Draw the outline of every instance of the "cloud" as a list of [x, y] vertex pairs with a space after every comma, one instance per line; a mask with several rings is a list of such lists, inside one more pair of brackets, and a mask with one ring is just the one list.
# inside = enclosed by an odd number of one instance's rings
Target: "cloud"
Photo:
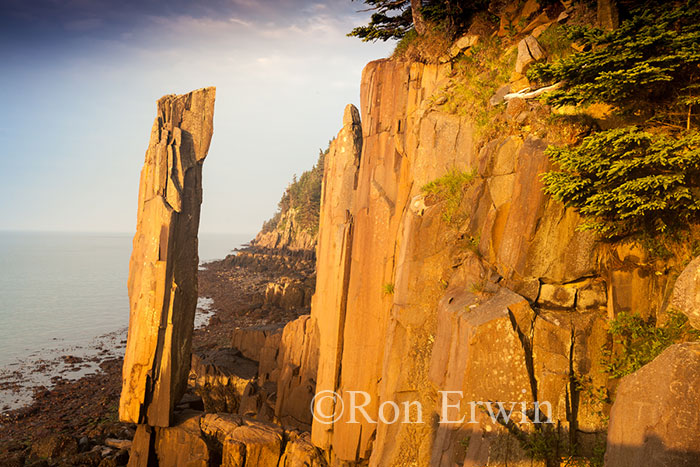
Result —
[[86, 31], [93, 30], [99, 28], [103, 25], [103, 20], [96, 18], [88, 18], [84, 19], [71, 21], [64, 23], [65, 29], [69, 31]]
[[252, 25], [252, 23], [251, 23], [235, 17], [231, 17], [230, 19], [229, 17], [229, 22], [241, 25], [247, 27], [251, 27]]

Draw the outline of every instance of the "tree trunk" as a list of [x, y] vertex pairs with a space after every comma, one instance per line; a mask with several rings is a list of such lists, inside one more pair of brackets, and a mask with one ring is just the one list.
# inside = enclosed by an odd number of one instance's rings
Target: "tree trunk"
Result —
[[619, 16], [617, 6], [615, 0], [598, 0], [597, 5], [597, 14], [598, 24], [602, 29], [610, 31], [616, 29], [619, 25]]
[[426, 30], [426, 25], [425, 20], [421, 11], [423, 5], [421, 0], [411, 0], [411, 10], [413, 21], [415, 31], [420, 35], [424, 34]]

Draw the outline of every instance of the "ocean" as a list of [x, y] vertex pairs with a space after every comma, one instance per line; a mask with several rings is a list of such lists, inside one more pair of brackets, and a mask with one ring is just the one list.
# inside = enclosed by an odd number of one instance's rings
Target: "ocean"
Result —
[[[44, 362], [58, 356], [75, 354], [88, 355], [91, 349], [123, 344], [129, 313], [127, 290], [128, 267], [133, 234], [0, 232], [0, 383], [10, 374], [23, 375], [25, 385], [39, 383], [46, 379], [46, 375], [32, 379], [28, 374], [35, 362]], [[199, 234], [200, 263], [223, 258], [233, 250], [252, 239], [254, 235]], [[93, 369], [86, 365], [82, 373]], [[7, 399], [0, 394], [0, 402]]]

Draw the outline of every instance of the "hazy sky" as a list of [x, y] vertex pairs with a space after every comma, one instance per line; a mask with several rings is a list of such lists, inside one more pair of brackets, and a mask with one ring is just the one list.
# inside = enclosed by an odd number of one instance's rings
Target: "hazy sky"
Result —
[[283, 0], [1, 0], [0, 13], [0, 230], [39, 230], [132, 232], [135, 228], [138, 180], [155, 112], [155, 100], [161, 96], [213, 85], [217, 87], [213, 142], [204, 167], [204, 198], [200, 231], [205, 232], [254, 233], [273, 211], [291, 176], [312, 167], [320, 150], [340, 130], [344, 105], [359, 104], [359, 81], [364, 63], [388, 55], [394, 44], [368, 44], [344, 35], [353, 27], [366, 21], [367, 13], [357, 13], [363, 3], [340, 0], [322, 2]]

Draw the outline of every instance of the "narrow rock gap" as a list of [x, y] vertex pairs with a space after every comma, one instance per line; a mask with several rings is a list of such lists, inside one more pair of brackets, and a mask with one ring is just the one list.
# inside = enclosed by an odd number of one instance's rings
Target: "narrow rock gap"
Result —
[[568, 396], [571, 401], [567, 400], [567, 417], [569, 420], [569, 437], [570, 449], [575, 449], [577, 438], [578, 422], [577, 418], [580, 398], [580, 390], [578, 381], [574, 369], [574, 352], [576, 340], [575, 334], [576, 330], [572, 324], [571, 333], [569, 355], [569, 381]]
[[524, 334], [517, 322], [513, 313], [509, 308], [508, 314], [513, 328], [517, 334], [523, 348], [526, 367], [530, 384], [530, 387], [533, 397], [534, 402], [538, 400], [537, 382], [535, 376], [533, 355], [532, 348], [532, 338], [534, 334], [534, 331], [537, 315], [534, 316], [531, 325], [531, 335], [527, 336]]

